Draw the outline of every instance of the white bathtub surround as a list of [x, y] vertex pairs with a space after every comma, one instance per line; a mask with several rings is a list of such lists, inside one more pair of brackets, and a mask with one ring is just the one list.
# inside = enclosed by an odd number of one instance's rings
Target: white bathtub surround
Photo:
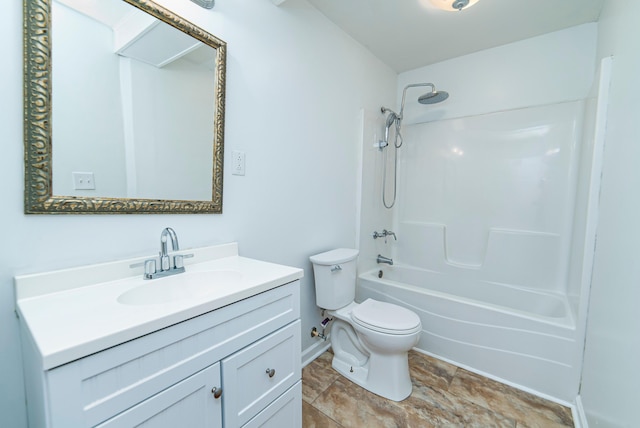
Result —
[[584, 102], [572, 102], [407, 126], [405, 132], [407, 143], [404, 148], [400, 187], [404, 196], [397, 213], [398, 232], [397, 259], [413, 266], [503, 283], [561, 293], [565, 293], [566, 259], [570, 240], [584, 117]]
[[[598, 98], [575, 100], [576, 85], [560, 88], [551, 98], [562, 102], [521, 101], [520, 108], [499, 108], [492, 97], [485, 113], [467, 115], [459, 108], [468, 93], [460, 93], [457, 104], [423, 112], [429, 121], [405, 125], [399, 170], [399, 197], [391, 222], [384, 225], [397, 232], [398, 240], [385, 245], [384, 255], [394, 258], [394, 267], [375, 265], [375, 257], [361, 261], [357, 302], [371, 297], [405, 306], [418, 313], [424, 326], [418, 349], [564, 404], [575, 402], [579, 387], [597, 212], [597, 199], [602, 160], [602, 133], [606, 110], [610, 63], [604, 63], [598, 80]], [[367, 239], [361, 230], [362, 254], [377, 254], [381, 244]], [[377, 200], [377, 211], [383, 211], [379, 196], [363, 192], [363, 204], [370, 206]], [[382, 172], [376, 163], [362, 169], [371, 177]], [[490, 87], [491, 78], [484, 76], [473, 84], [482, 89], [483, 77]], [[449, 65], [436, 65], [428, 69], [440, 73]], [[363, 223], [375, 217], [363, 211]], [[456, 89], [446, 88], [455, 97]]]
[[395, 266], [385, 269], [382, 280], [377, 279], [378, 268], [360, 277], [359, 299], [371, 297], [407, 306], [420, 315], [424, 330], [418, 348], [567, 403], [573, 402], [578, 390], [584, 328], [576, 324], [580, 316], [579, 297], [584, 290], [579, 254], [585, 253], [584, 242], [573, 235], [575, 213], [583, 214], [586, 193], [577, 184], [580, 178], [589, 177], [590, 168], [580, 168], [580, 161], [592, 155], [582, 153], [583, 129], [593, 131], [593, 103], [571, 102], [407, 126], [400, 176], [401, 199], [394, 214], [398, 240], [392, 244]]

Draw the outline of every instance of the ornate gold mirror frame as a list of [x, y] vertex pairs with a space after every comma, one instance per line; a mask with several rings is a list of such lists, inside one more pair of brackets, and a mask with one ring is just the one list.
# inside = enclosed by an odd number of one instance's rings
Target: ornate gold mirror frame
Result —
[[202, 201], [69, 196], [57, 196], [52, 194], [52, 143], [51, 120], [52, 115], [51, 92], [51, 0], [24, 0], [24, 129], [25, 151], [25, 214], [120, 214], [183, 213], [222, 213], [224, 118], [226, 54], [226, 43], [150, 0], [123, 0], [217, 50], [215, 70], [215, 112], [214, 125], [212, 199]]

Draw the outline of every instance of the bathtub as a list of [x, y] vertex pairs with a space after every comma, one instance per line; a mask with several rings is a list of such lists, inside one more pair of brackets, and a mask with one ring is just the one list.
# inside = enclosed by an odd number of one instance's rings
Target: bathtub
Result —
[[368, 298], [399, 304], [416, 312], [421, 318], [423, 329], [417, 349], [460, 366], [540, 395], [568, 402], [573, 400], [579, 372], [579, 354], [576, 350], [576, 328], [567, 298], [563, 296], [492, 282], [467, 279], [402, 265], [394, 265], [359, 274], [356, 301]]

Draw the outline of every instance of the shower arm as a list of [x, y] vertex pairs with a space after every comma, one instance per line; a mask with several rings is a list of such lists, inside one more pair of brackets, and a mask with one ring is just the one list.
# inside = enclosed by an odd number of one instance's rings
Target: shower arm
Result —
[[398, 115], [398, 120], [402, 122], [403, 116], [403, 112], [404, 110], [406, 93], [407, 89], [415, 87], [423, 87], [427, 86], [431, 87], [431, 92], [435, 92], [435, 85], [431, 83], [417, 83], [413, 84], [410, 84], [404, 87], [401, 103], [401, 107], [400, 111]]

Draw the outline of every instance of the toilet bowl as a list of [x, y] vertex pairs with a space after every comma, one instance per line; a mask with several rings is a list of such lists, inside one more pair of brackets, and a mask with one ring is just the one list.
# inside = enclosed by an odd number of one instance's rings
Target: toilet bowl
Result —
[[394, 304], [368, 299], [359, 304], [354, 301], [356, 280], [356, 264], [357, 250], [347, 249], [337, 249], [310, 257], [313, 264], [316, 283], [316, 302], [333, 319], [330, 331], [330, 339], [334, 354], [332, 365], [340, 374], [373, 393], [395, 401], [401, 401], [410, 395], [412, 389], [408, 364], [408, 351], [417, 344], [422, 328], [419, 316], [408, 309]]

